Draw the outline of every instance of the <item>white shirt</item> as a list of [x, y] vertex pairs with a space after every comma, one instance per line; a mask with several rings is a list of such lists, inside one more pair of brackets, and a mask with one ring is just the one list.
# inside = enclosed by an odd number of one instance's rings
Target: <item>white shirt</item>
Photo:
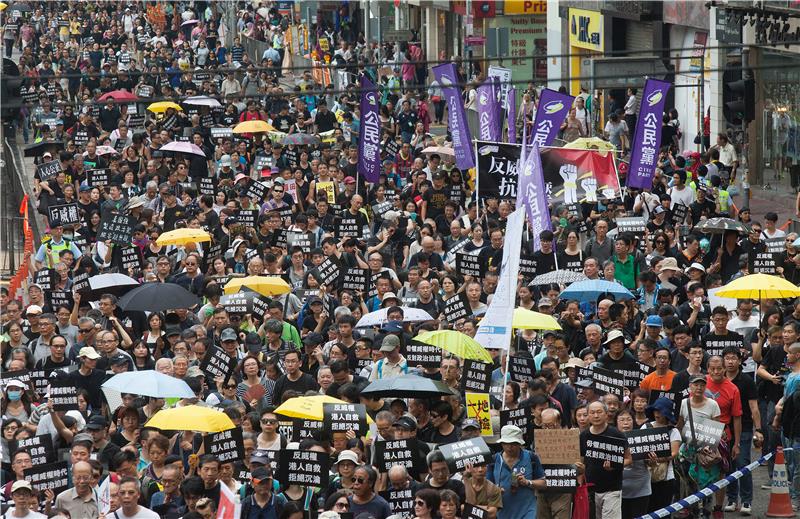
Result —
[[765, 228], [762, 230], [762, 234], [769, 239], [776, 238], [784, 238], [786, 235], [785, 231], [784, 231], [780, 229], [776, 228], [773, 234], [769, 235], [768, 229]]
[[728, 143], [724, 146], [719, 146], [718, 149], [720, 156], [719, 161], [726, 166], [732, 166], [734, 162], [738, 161], [735, 149], [733, 145]]
[[[47, 516], [38, 512], [28, 510], [27, 514], [21, 517], [28, 519], [47, 519]], [[8, 519], [12, 519], [18, 517], [14, 515], [15, 511], [15, 507], [11, 507], [7, 511], [3, 517]]]
[[[670, 210], [678, 203], [681, 203], [687, 207], [695, 201], [695, 195], [694, 190], [685, 186], [681, 191], [675, 187], [669, 189], [668, 193], [671, 198]], [[689, 215], [687, 211], [687, 218]]]
[[120, 508], [110, 515], [117, 519], [160, 519], [160, 516], [156, 513], [149, 509], [141, 506], [139, 506], [136, 514], [131, 516], [125, 514], [122, 508]]

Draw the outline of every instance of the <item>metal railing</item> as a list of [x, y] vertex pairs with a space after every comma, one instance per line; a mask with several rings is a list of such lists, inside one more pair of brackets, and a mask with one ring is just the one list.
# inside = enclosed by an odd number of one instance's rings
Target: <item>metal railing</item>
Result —
[[0, 209], [2, 216], [0, 220], [0, 276], [7, 278], [14, 275], [22, 262], [24, 257], [24, 220], [19, 211], [25, 193], [29, 195], [28, 207], [30, 218], [29, 222], [33, 231], [35, 243], [39, 243], [41, 237], [38, 220], [33, 202], [32, 185], [25, 170], [25, 165], [20, 151], [14, 142], [4, 137], [0, 158]]

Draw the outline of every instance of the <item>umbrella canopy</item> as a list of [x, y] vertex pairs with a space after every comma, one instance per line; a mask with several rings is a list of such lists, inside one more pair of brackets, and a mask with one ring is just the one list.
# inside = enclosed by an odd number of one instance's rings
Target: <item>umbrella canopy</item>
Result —
[[472, 338], [460, 332], [452, 330], [437, 330], [422, 333], [414, 338], [416, 341], [435, 346], [456, 356], [464, 359], [475, 360], [483, 362], [492, 362], [493, 360], [488, 351], [476, 341]]
[[182, 107], [176, 103], [171, 101], [162, 101], [153, 103], [146, 108], [153, 113], [162, 113], [166, 112], [168, 108], [173, 108], [179, 111], [183, 111]]
[[181, 228], [166, 232], [160, 235], [156, 242], [158, 246], [173, 245], [184, 245], [189, 243], [206, 242], [210, 242], [211, 238], [210, 234], [202, 229]]
[[730, 282], [716, 292], [716, 296], [728, 298], [745, 299], [775, 299], [794, 298], [800, 296], [800, 288], [788, 281], [778, 276], [758, 273], [744, 276]]
[[242, 278], [236, 278], [232, 279], [224, 286], [224, 294], [231, 294], [239, 292], [244, 288], [251, 290], [267, 297], [284, 294], [290, 292], [291, 288], [286, 281], [279, 277], [275, 276], [249, 276]]
[[705, 234], [722, 234], [728, 231], [735, 231], [741, 234], [745, 234], [749, 233], [749, 229], [741, 222], [728, 218], [719, 217], [717, 218], [711, 218], [700, 222], [695, 226], [693, 230]]
[[126, 275], [118, 273], [110, 273], [93, 276], [89, 278], [89, 290], [86, 296], [87, 300], [94, 300], [98, 298], [102, 295], [108, 293], [119, 296], [131, 290], [135, 287], [139, 285], [138, 281]]
[[275, 131], [275, 128], [265, 121], [261, 120], [249, 120], [238, 124], [233, 128], [232, 132], [237, 134], [244, 133], [255, 133]]
[[446, 384], [440, 381], [414, 375], [408, 375], [387, 378], [374, 381], [361, 391], [361, 395], [373, 397], [423, 398], [433, 398], [445, 395], [451, 395], [456, 393]]
[[617, 300], [624, 299], [632, 299], [633, 297], [629, 290], [619, 283], [602, 280], [587, 280], [574, 283], [561, 292], [559, 297], [564, 300], [576, 300], [582, 302], [595, 302], [599, 296], [606, 294], [612, 294]]
[[453, 157], [455, 156], [455, 152], [454, 148], [449, 147], [445, 146], [430, 146], [422, 150], [422, 154], [434, 154], [445, 155]]
[[118, 101], [137, 101], [138, 97], [134, 94], [125, 90], [115, 90], [104, 94], [98, 98], [101, 101], [105, 101], [111, 99]]
[[[388, 308], [383, 308], [369, 313], [361, 317], [356, 326], [358, 328], [376, 326], [380, 326], [388, 322]], [[418, 322], [435, 320], [429, 313], [422, 309], [407, 307], [401, 307], [403, 311], [403, 322]]]
[[14, 3], [11, 7], [11, 11], [27, 12], [31, 12], [33, 10], [31, 6], [27, 4], [23, 3]]
[[528, 286], [539, 286], [552, 284], [567, 285], [576, 282], [583, 281], [588, 279], [582, 272], [578, 272], [567, 270], [556, 270], [535, 277]]
[[157, 412], [144, 426], [165, 430], [188, 430], [200, 432], [215, 433], [234, 428], [234, 424], [226, 414], [213, 408], [196, 405], [177, 407]]
[[213, 108], [222, 106], [220, 102], [216, 99], [205, 96], [192, 96], [183, 101], [183, 104], [189, 105], [200, 106], [205, 106]]
[[[101, 145], [96, 147], [96, 155], [101, 156], [112, 154], [119, 154], [119, 152], [114, 148], [110, 146], [105, 145]], [[89, 152], [84, 152], [82, 156], [87, 156]]]
[[4, 2], [0, 2], [0, 11], [6, 10], [5, 9], [9, 6]]
[[155, 282], [142, 284], [128, 292], [118, 300], [118, 306], [124, 311], [146, 311], [155, 312], [173, 309], [187, 309], [202, 303], [197, 297], [180, 285], [173, 283], [159, 283]]
[[[325, 395], [302, 397], [294, 397], [289, 399], [279, 406], [274, 412], [283, 416], [291, 418], [322, 421], [324, 416], [324, 404], [331, 403], [347, 403], [339, 399]], [[368, 423], [373, 423], [371, 418], [367, 416]]]
[[283, 137], [282, 142], [283, 145], [316, 145], [320, 144], [320, 140], [317, 136], [308, 134], [300, 133], [295, 133], [293, 134], [288, 134]]
[[563, 147], [569, 149], [597, 150], [604, 151], [615, 151], [618, 149], [611, 142], [603, 140], [597, 137], [593, 137], [589, 138], [585, 137], [583, 138], [579, 138], [564, 145]]
[[195, 19], [192, 19], [185, 21], [180, 25], [183, 27], [191, 25], [195, 25], [201, 22], [198, 21], [200, 20]]
[[126, 372], [114, 375], [100, 387], [111, 389], [124, 393], [160, 398], [192, 398], [196, 396], [186, 382], [181, 379], [160, 373], [154, 370], [143, 370], [145, 371]]
[[512, 327], [518, 329], [553, 330], [561, 330], [561, 327], [555, 318], [549, 315], [533, 311], [521, 307], [514, 310], [513, 315]]
[[60, 151], [64, 149], [64, 145], [63, 141], [57, 140], [50, 140], [46, 141], [43, 141], [24, 147], [24, 157], [41, 157], [45, 152], [49, 151], [53, 153]]
[[202, 149], [196, 145], [192, 143], [188, 142], [177, 141], [173, 141], [159, 148], [159, 151], [167, 151], [180, 153], [184, 153], [196, 155], [203, 157], [206, 156]]

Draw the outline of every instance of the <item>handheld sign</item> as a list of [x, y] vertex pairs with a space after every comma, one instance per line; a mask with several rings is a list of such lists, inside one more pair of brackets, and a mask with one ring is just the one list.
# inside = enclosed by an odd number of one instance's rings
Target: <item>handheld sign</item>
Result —
[[461, 392], [489, 393], [491, 389], [491, 379], [493, 368], [492, 364], [466, 359], [462, 368], [461, 387]]
[[444, 309], [445, 316], [448, 322], [453, 323], [460, 319], [471, 316], [472, 312], [466, 293], [462, 292], [448, 299], [445, 303], [445, 311]]
[[531, 280], [536, 277], [537, 262], [534, 256], [530, 255], [524, 255], [524, 254], [520, 256], [520, 266], [519, 271], [523, 276], [526, 280]]
[[202, 177], [199, 181], [199, 185], [198, 187], [200, 194], [204, 195], [206, 194], [211, 195], [215, 195], [214, 179], [207, 177]]
[[309, 253], [311, 249], [311, 235], [307, 233], [301, 232], [291, 232], [287, 234], [287, 243], [289, 248], [299, 247], [304, 253]]
[[62, 171], [62, 166], [60, 160], [51, 160], [51, 161], [40, 164], [37, 166], [36, 171], [41, 181], [45, 181], [55, 177]]
[[77, 203], [70, 203], [72, 204], [53, 205], [47, 207], [49, 221], [58, 221], [63, 225], [70, 225], [79, 224], [81, 220], [80, 212]]
[[107, 169], [92, 169], [87, 171], [87, 182], [89, 186], [101, 188], [107, 186], [109, 182], [109, 173]]
[[482, 437], [473, 438], [439, 446], [439, 448], [448, 464], [451, 474], [454, 474], [463, 470], [467, 465], [478, 466], [484, 465], [490, 463], [492, 456], [490, 449]]
[[305, 439], [314, 438], [315, 434], [323, 430], [323, 422], [318, 420], [298, 419], [294, 419], [292, 432], [291, 441], [299, 442]]
[[379, 495], [385, 499], [389, 503], [392, 515], [401, 518], [410, 518], [415, 516], [414, 511], [414, 492], [412, 488], [402, 489], [381, 491]]
[[32, 466], [40, 465], [57, 461], [57, 454], [53, 447], [52, 438], [50, 434], [45, 433], [41, 435], [19, 440], [10, 440], [8, 443], [8, 453], [11, 454], [20, 449], [26, 450], [32, 458]]
[[688, 207], [681, 203], [676, 203], [672, 208], [672, 221], [673, 225], [680, 225], [684, 223], [686, 219], [688, 212]]
[[132, 240], [133, 229], [138, 222], [135, 217], [122, 214], [106, 213], [102, 218], [97, 236], [97, 241], [104, 241], [108, 240], [120, 245], [129, 245]]
[[410, 439], [397, 440], [379, 441], [375, 442], [375, 459], [379, 472], [384, 473], [388, 472], [391, 467], [395, 465], [401, 465], [405, 467], [409, 473], [419, 473], [418, 460], [418, 441], [415, 437]]
[[242, 437], [242, 431], [239, 427], [215, 433], [211, 433], [205, 436], [203, 441], [205, 453], [214, 455], [218, 457], [221, 463], [240, 461], [244, 459], [244, 449]]
[[535, 451], [543, 464], [572, 464], [580, 461], [580, 429], [536, 429], [534, 438]]
[[514, 409], [506, 409], [500, 411], [500, 423], [501, 429], [506, 425], [514, 425], [520, 428], [523, 432], [526, 439], [530, 437], [533, 422], [532, 417], [531, 406], [525, 406]]
[[71, 308], [73, 305], [73, 297], [71, 291], [61, 290], [51, 290], [48, 295], [51, 307], [55, 309], [62, 305]]
[[479, 278], [482, 277], [482, 268], [478, 256], [468, 253], [462, 253], [460, 252], [455, 254], [456, 269], [459, 274], [463, 276], [471, 276], [475, 278]]
[[326, 487], [329, 482], [329, 472], [330, 458], [328, 454], [314, 451], [291, 449], [284, 449], [280, 451], [278, 477], [279, 481], [285, 485], [298, 485], [304, 487]]
[[651, 452], [660, 458], [671, 456], [670, 432], [670, 428], [666, 427], [658, 427], [632, 430], [624, 433], [626, 435], [630, 452], [634, 460], [647, 459]]
[[533, 379], [536, 371], [534, 358], [525, 356], [511, 355], [509, 358], [509, 372], [511, 381], [520, 382], [527, 382]]
[[47, 393], [47, 388], [48, 388], [52, 371], [46, 370], [35, 370], [30, 372], [30, 385], [36, 394], [42, 397]]
[[646, 228], [646, 220], [642, 217], [622, 217], [616, 219], [618, 235], [626, 232], [636, 236], [644, 235]]
[[331, 433], [338, 432], [346, 432], [352, 429], [358, 437], [367, 433], [367, 427], [366, 410], [364, 404], [349, 404], [327, 403], [323, 405], [323, 426], [325, 430]]
[[751, 263], [749, 271], [754, 274], [759, 273], [773, 275], [777, 274], [777, 263], [773, 254], [769, 252], [763, 252], [750, 256], [750, 261]]
[[[584, 456], [589, 459], [594, 459], [603, 462], [608, 461], [614, 466], [621, 467], [624, 463], [624, 453], [627, 446], [627, 440], [622, 438], [603, 436], [601, 440], [588, 440], [586, 443]], [[539, 432], [537, 430], [537, 437]]]
[[440, 368], [442, 359], [442, 352], [441, 348], [417, 341], [412, 339], [405, 347], [405, 358], [409, 366], [421, 366], [424, 368]]
[[487, 510], [483, 508], [465, 503], [463, 506], [463, 510], [461, 516], [462, 519], [488, 519], [489, 515]]
[[137, 97], [141, 97], [148, 98], [152, 96], [154, 89], [151, 85], [142, 84], [137, 87], [135, 93]]
[[69, 380], [50, 380], [49, 400], [53, 405], [53, 411], [65, 411], [78, 410], [78, 402], [77, 389], [73, 383]]
[[560, 464], [558, 465], [543, 465], [547, 487], [541, 491], [545, 493], [574, 493], [577, 489], [577, 478], [578, 474], [577, 467], [572, 464]]
[[36, 492], [43, 492], [51, 489], [56, 496], [68, 488], [68, 474], [69, 470], [67, 461], [61, 461], [59, 462], [37, 465], [35, 465], [23, 471], [25, 480], [29, 481]]
[[268, 189], [267, 185], [258, 181], [254, 181], [250, 183], [246, 192], [248, 196], [254, 200], [258, 203], [260, 203], [264, 200], [264, 196]]
[[785, 238], [778, 237], [776, 238], [771, 238], [764, 240], [766, 247], [766, 252], [773, 254], [777, 254], [786, 251], [786, 243]]
[[702, 446], [717, 447], [721, 439], [724, 430], [725, 424], [714, 420], [710, 420], [699, 416], [695, 414], [694, 419], [694, 435], [692, 435], [691, 427], [691, 423], [687, 420], [683, 430], [683, 436], [689, 442], [695, 441]]
[[237, 359], [229, 356], [225, 351], [215, 345], [205, 356], [200, 366], [201, 371], [205, 372], [208, 379], [213, 380], [217, 377], [222, 377], [224, 384], [232, 374], [238, 363]]
[[593, 386], [595, 390], [613, 394], [617, 396], [621, 399], [623, 398], [625, 383], [625, 377], [617, 373], [594, 366], [592, 373]]
[[331, 257], [327, 257], [317, 268], [321, 280], [321, 284], [326, 285], [334, 284], [338, 280], [340, 273], [338, 265]]
[[346, 216], [338, 217], [335, 221], [335, 229], [334, 233], [336, 238], [339, 239], [350, 237], [361, 238], [363, 230], [359, 224], [359, 219], [355, 216], [349, 215], [349, 212]]
[[123, 269], [130, 269], [137, 270], [142, 267], [142, 258], [138, 246], [124, 246], [121, 251], [121, 261]]
[[353, 290], [359, 292], [368, 292], [371, 282], [371, 276], [368, 269], [350, 268], [345, 271], [342, 282], [342, 289]]
[[240, 209], [237, 214], [237, 218], [239, 223], [247, 227], [251, 227], [256, 228], [259, 215], [259, 210], [256, 209], [252, 210], [248, 210]]
[[465, 397], [466, 399], [467, 416], [476, 419], [480, 425], [481, 429], [481, 436], [493, 436], [493, 431], [490, 413], [490, 395], [488, 393], [466, 393]]
[[54, 288], [56, 274], [54, 269], [42, 269], [34, 274], [34, 283], [40, 286], [41, 290], [46, 293]]

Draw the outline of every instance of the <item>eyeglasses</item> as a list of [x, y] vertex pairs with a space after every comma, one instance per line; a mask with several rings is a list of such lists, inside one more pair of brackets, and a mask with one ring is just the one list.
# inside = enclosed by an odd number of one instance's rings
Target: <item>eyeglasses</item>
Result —
[[367, 481], [366, 478], [360, 477], [356, 477], [352, 479], [355, 483], [362, 484], [366, 482]]
[[337, 502], [333, 505], [337, 508], [349, 508], [349, 502], [345, 501], [341, 502]]
[[427, 505], [424, 501], [420, 500], [417, 500], [414, 502], [415, 506], [423, 506], [427, 507]]
[[270, 425], [275, 425], [279, 423], [279, 421], [275, 419], [263, 419], [259, 421], [261, 424]]
[[281, 188], [281, 190], [275, 189], [274, 192], [277, 193], [282, 193], [284, 192]]

